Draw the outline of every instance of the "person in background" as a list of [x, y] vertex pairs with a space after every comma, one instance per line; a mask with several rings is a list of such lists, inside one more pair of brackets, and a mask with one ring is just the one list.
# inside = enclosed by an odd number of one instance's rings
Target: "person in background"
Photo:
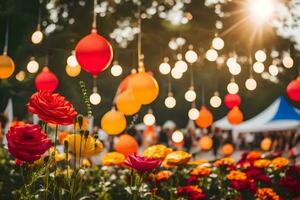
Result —
[[220, 135], [220, 129], [216, 128], [212, 137], [213, 143], [213, 148], [212, 146], [213, 150], [213, 153], [215, 157], [215, 159], [217, 159], [218, 151], [218, 150], [220, 147], [221, 140]]

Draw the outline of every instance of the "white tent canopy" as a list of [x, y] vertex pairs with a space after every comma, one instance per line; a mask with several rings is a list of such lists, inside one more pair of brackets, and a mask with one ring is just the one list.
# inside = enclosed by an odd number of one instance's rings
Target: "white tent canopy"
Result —
[[288, 103], [284, 97], [280, 97], [274, 101], [270, 106], [260, 113], [254, 117], [244, 122], [239, 125], [234, 126], [229, 123], [226, 116], [219, 120], [214, 123], [213, 126], [219, 128], [223, 130], [231, 130], [236, 138], [238, 133], [247, 132], [258, 132], [271, 131], [294, 130], [300, 128], [300, 111], [295, 108]]

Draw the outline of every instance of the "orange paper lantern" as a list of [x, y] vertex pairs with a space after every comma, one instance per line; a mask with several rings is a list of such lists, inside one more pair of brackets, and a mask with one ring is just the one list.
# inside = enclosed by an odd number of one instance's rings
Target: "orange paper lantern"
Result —
[[122, 134], [118, 139], [118, 140], [115, 145], [115, 150], [120, 153], [124, 154], [126, 156], [132, 153], [137, 153], [138, 151], [138, 144], [135, 138], [127, 134]]
[[204, 136], [199, 140], [198, 145], [199, 143], [199, 148], [203, 151], [208, 151], [212, 148], [213, 142], [211, 138], [212, 137], [206, 136]]
[[272, 143], [272, 140], [271, 139], [267, 137], [268, 138], [264, 138], [261, 143], [260, 145], [262, 150], [265, 151], [269, 151], [271, 147]]
[[222, 151], [224, 155], [224, 156], [228, 156], [232, 155], [233, 151], [234, 153], [234, 148], [232, 144], [226, 144], [222, 147]]
[[134, 95], [132, 90], [131, 89], [127, 89], [116, 97], [116, 103], [117, 109], [121, 112], [126, 115], [132, 115], [136, 113], [140, 110], [141, 106], [141, 105]]
[[127, 122], [126, 123], [126, 119], [123, 113], [120, 112], [115, 110], [116, 109], [112, 109], [105, 114], [104, 115], [101, 120], [101, 126], [102, 128], [107, 134], [112, 135], [116, 135], [121, 133], [125, 130]]
[[144, 105], [152, 103], [157, 97], [159, 93], [159, 87], [157, 82], [155, 78], [151, 75], [150, 74], [143, 71], [142, 71], [135, 74], [134, 73], [132, 77], [130, 77], [128, 84], [128, 88], [132, 89], [134, 95], [139, 102]]
[[213, 122], [213, 116], [211, 112], [204, 106], [202, 106], [200, 110], [199, 116], [197, 120], [196, 118], [196, 124], [201, 128], [206, 128], [210, 126]]
[[80, 65], [75, 65], [77, 66], [72, 67], [68, 65], [67, 64], [65, 69], [67, 74], [67, 75], [71, 77], [75, 77], [79, 75], [81, 71], [81, 69]]
[[239, 108], [240, 107], [235, 106], [232, 110], [231, 109], [227, 115], [227, 118], [228, 120], [232, 125], [236, 125], [240, 124], [243, 120], [243, 115]]
[[15, 65], [13, 59], [6, 55], [0, 55], [0, 79], [6, 79], [10, 77], [13, 73], [15, 69]]

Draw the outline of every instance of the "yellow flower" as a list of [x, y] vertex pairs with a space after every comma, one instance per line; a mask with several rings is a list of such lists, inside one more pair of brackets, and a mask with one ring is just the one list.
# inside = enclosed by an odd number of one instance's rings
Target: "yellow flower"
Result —
[[214, 162], [214, 166], [218, 167], [221, 166], [230, 166], [235, 164], [235, 163], [234, 159], [226, 157], [227, 158], [223, 158], [218, 160]]
[[208, 163], [208, 161], [203, 159], [199, 159], [201, 160], [197, 160], [188, 162], [188, 165], [201, 165], [207, 163]]
[[289, 162], [288, 159], [282, 157], [278, 157], [276, 158], [271, 161], [271, 165], [274, 169], [279, 170], [277, 169], [281, 169], [287, 166]]
[[176, 165], [186, 164], [189, 160], [191, 158], [191, 154], [188, 153], [183, 151], [175, 151], [171, 153], [166, 156], [163, 162], [163, 166], [168, 167], [166, 168]]
[[102, 157], [102, 163], [105, 167], [106, 166], [121, 165], [124, 161], [125, 160], [125, 156], [123, 154], [116, 152], [110, 152], [108, 153]]
[[92, 163], [87, 159], [83, 159], [82, 161], [82, 165], [84, 168], [88, 168], [92, 166]]
[[271, 163], [271, 161], [266, 159], [258, 159], [260, 160], [256, 160], [254, 163], [254, 167], [260, 168], [264, 168], [268, 167]]
[[209, 175], [211, 173], [211, 169], [210, 168], [202, 167], [199, 167], [192, 169], [190, 173], [191, 175], [204, 177]]
[[143, 156], [152, 158], [161, 159], [161, 160], [165, 158], [168, 154], [172, 152], [172, 149], [170, 148], [165, 147], [167, 146], [161, 145], [154, 145], [149, 147], [143, 152]]
[[[69, 151], [74, 155], [75, 152], [77, 158], [80, 155], [84, 157], [89, 157], [97, 154], [102, 151], [103, 147], [103, 146], [101, 142], [90, 135], [86, 136], [88, 137], [82, 136], [82, 138], [80, 134], [71, 134], [73, 135], [69, 135], [66, 139], [68, 141], [69, 145]], [[81, 145], [81, 149], [80, 147]]]
[[169, 179], [172, 174], [172, 172], [167, 170], [163, 170], [163, 171], [158, 172], [155, 176], [156, 181], [160, 181]]
[[280, 200], [279, 194], [278, 196], [271, 188], [258, 188], [255, 195], [256, 199], [257, 200]]
[[245, 180], [247, 179], [247, 175], [245, 173], [235, 170], [231, 171], [230, 172], [227, 176], [227, 179], [230, 180], [241, 180], [239, 181]]
[[68, 153], [69, 154], [64, 153], [60, 153], [62, 154], [56, 153], [55, 156], [55, 160], [56, 162], [60, 162], [66, 160], [68, 154], [68, 160], [69, 161], [71, 157], [72, 156]]

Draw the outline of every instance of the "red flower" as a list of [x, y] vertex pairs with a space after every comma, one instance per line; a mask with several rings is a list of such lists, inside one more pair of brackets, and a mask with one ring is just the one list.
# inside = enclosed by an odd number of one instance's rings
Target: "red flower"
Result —
[[126, 166], [136, 170], [140, 172], [148, 172], [153, 170], [159, 166], [160, 166], [161, 162], [162, 161], [154, 158], [150, 158], [136, 155], [137, 154], [131, 154], [129, 155], [128, 155], [124, 162], [124, 166], [125, 164]]
[[296, 179], [291, 176], [288, 176], [284, 177], [284, 178], [280, 180], [279, 185], [284, 188], [289, 192], [293, 194], [293, 196], [296, 196], [300, 195], [300, 181]]
[[52, 141], [48, 138], [46, 134], [42, 132], [41, 128], [37, 125], [25, 124], [26, 125], [19, 126], [15, 126], [11, 127], [6, 136], [7, 137], [8, 147], [9, 152], [18, 160], [32, 162], [39, 159], [52, 145]]
[[186, 196], [188, 200], [200, 200], [205, 198], [206, 196], [201, 189], [197, 186], [188, 185], [190, 186], [179, 187], [177, 190], [177, 194], [181, 196]]
[[230, 186], [235, 189], [242, 192], [242, 191], [246, 192], [248, 191], [253, 193], [257, 190], [256, 189], [253, 179], [252, 181], [250, 180], [231, 180], [230, 182]]
[[27, 104], [28, 110], [28, 111], [32, 113], [37, 114], [40, 119], [46, 122], [55, 124], [66, 125], [72, 124], [74, 119], [77, 115], [77, 113], [72, 104], [66, 100], [64, 99], [66, 98], [56, 93], [52, 93], [51, 91], [39, 91], [31, 96], [29, 103]]
[[270, 178], [265, 174], [263, 173], [261, 169], [253, 167], [252, 167], [250, 168], [246, 171], [246, 173], [248, 178], [251, 179], [255, 180], [256, 181], [261, 181], [265, 183], [266, 184], [270, 184], [272, 183]]

